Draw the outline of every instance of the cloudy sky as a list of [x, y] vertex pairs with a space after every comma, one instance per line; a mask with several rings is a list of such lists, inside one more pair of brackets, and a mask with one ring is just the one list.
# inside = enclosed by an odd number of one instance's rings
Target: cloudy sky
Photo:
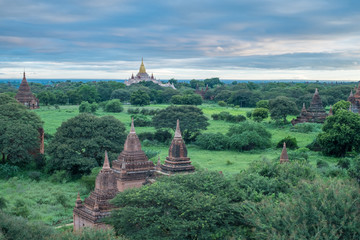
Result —
[[213, 77], [224, 79], [302, 79], [325, 80], [360, 80], [360, 1], [356, 0], [200, 0], [58, 0], [0, 0], [0, 78], [21, 78], [21, 73], [25, 67], [29, 79], [49, 78], [86, 79], [126, 79], [133, 73], [137, 73], [142, 57], [148, 72], [163, 80], [171, 78], [180, 79], [203, 79]]

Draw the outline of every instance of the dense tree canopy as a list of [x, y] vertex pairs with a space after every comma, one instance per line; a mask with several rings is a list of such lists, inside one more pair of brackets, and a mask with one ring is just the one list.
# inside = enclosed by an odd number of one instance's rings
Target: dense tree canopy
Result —
[[360, 152], [360, 117], [359, 115], [346, 110], [339, 109], [335, 115], [328, 117], [323, 127], [323, 132], [319, 134], [317, 138], [322, 150], [324, 154], [328, 155], [339, 156], [344, 156], [348, 152], [353, 151]]
[[280, 96], [269, 101], [269, 107], [271, 118], [275, 120], [283, 120], [284, 124], [288, 121], [286, 119], [287, 115], [293, 114], [297, 114], [298, 110], [296, 104], [288, 98], [286, 97]]
[[142, 106], [151, 104], [150, 103], [150, 98], [149, 94], [142, 90], [138, 90], [134, 92], [131, 95], [130, 99], [130, 103], [133, 105], [137, 105]]
[[42, 122], [38, 116], [34, 112], [30, 111], [20, 104], [14, 99], [4, 94], [0, 94], [0, 142], [1, 162], [3, 163], [7, 162], [16, 165], [23, 165], [31, 162], [37, 149], [39, 149], [40, 144], [39, 137], [39, 129], [42, 128]]
[[153, 117], [153, 123], [154, 127], [158, 129], [163, 128], [172, 128], [174, 131], [176, 127], [176, 122], [179, 118], [180, 124], [180, 128], [182, 132], [184, 140], [187, 141], [195, 140], [196, 136], [199, 134], [200, 130], [205, 130], [209, 124], [201, 109], [194, 106], [170, 106], [160, 111]]
[[101, 165], [104, 157], [104, 152], [106, 149], [109, 153], [118, 154], [121, 152], [126, 137], [124, 125], [118, 120], [111, 116], [106, 116], [99, 118], [89, 114], [81, 114], [62, 123], [62, 125], [58, 128], [53, 140], [49, 143], [48, 151], [50, 158], [48, 161], [48, 166], [50, 170], [56, 170], [61, 169], [69, 171], [72, 174], [89, 173], [92, 168]]

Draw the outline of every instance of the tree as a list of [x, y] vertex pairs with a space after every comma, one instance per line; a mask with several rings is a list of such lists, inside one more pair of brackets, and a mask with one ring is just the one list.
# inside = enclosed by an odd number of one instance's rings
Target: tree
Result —
[[59, 170], [64, 170], [68, 171], [72, 174], [78, 174], [89, 173], [92, 168], [101, 165], [104, 158], [104, 151], [107, 150], [110, 156], [112, 154], [119, 154], [121, 151], [126, 137], [124, 124], [112, 116], [106, 116], [99, 118], [90, 114], [83, 113], [62, 123], [55, 134], [49, 145], [48, 150], [50, 157], [47, 162], [47, 166], [50, 171]]
[[293, 114], [297, 114], [298, 110], [296, 104], [288, 98], [283, 96], [279, 96], [269, 101], [269, 107], [271, 118], [278, 121], [282, 119], [285, 124], [287, 121], [286, 119], [287, 115]]
[[261, 100], [256, 103], [256, 108], [262, 108], [269, 109], [269, 101], [267, 100]]
[[201, 109], [194, 106], [170, 106], [165, 109], [159, 111], [153, 118], [153, 124], [156, 129], [165, 128], [171, 128], [175, 131], [177, 118], [180, 120], [180, 128], [182, 132], [184, 140], [188, 142], [195, 140], [196, 136], [200, 133], [200, 130], [205, 130], [209, 124]]
[[134, 92], [131, 94], [130, 100], [130, 103], [133, 105], [141, 105], [139, 106], [149, 105], [150, 103], [150, 96], [145, 91], [141, 90], [138, 90]]
[[98, 104], [95, 102], [93, 102], [92, 104], [88, 103], [90, 102], [84, 101], [80, 104], [79, 108], [79, 112], [82, 113], [94, 113], [96, 112], [98, 108]]
[[200, 95], [196, 94], [187, 94], [183, 95], [176, 95], [172, 96], [171, 100], [169, 101], [173, 104], [184, 105], [201, 105], [202, 103], [202, 99]]
[[339, 110], [348, 110], [350, 106], [350, 102], [342, 100], [340, 101], [339, 101], [333, 105], [332, 110], [333, 110], [333, 114], [337, 114], [335, 113]]
[[344, 110], [339, 109], [336, 115], [328, 117], [323, 126], [323, 132], [318, 135], [317, 140], [321, 147], [323, 153], [327, 155], [331, 155], [339, 157], [344, 155], [348, 152], [353, 151], [360, 152], [360, 115]]
[[217, 85], [223, 85], [224, 83], [219, 80], [221, 79], [217, 78], [211, 78], [209, 79], [205, 79], [204, 81], [204, 85], [210, 87], [208, 88], [213, 88]]
[[253, 112], [252, 113], [252, 117], [254, 120], [255, 121], [260, 122], [267, 118], [269, 114], [269, 113], [268, 109], [264, 108], [255, 108]]
[[4, 163], [8, 162], [8, 163], [21, 166], [29, 163], [33, 160], [35, 156], [34, 154], [39, 147], [40, 144], [39, 139], [39, 129], [42, 128], [42, 122], [38, 116], [33, 112], [28, 110], [21, 104], [20, 104], [14, 99], [4, 94], [0, 94], [0, 144], [1, 162]]
[[99, 98], [99, 96], [97, 90], [94, 86], [90, 86], [89, 84], [83, 84], [77, 89], [77, 93], [81, 101], [87, 101], [90, 103], [96, 102]]
[[108, 101], [105, 106], [105, 112], [121, 112], [123, 111], [123, 107], [120, 101], [121, 100], [115, 99]]
[[111, 99], [118, 99], [123, 102], [126, 101], [128, 101], [130, 98], [130, 94], [127, 90], [123, 89], [116, 89], [118, 90], [114, 90], [111, 94]]

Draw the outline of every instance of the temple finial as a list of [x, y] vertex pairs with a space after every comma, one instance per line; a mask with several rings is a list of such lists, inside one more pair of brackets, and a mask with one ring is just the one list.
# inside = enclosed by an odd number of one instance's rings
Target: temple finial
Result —
[[318, 89], [319, 88], [316, 88], [315, 93], [315, 94], [319, 94]]
[[332, 105], [330, 105], [329, 113], [328, 116], [332, 116], [333, 114]]
[[95, 198], [94, 209], [94, 211], [99, 211], [99, 207], [98, 203], [97, 198]]
[[105, 149], [105, 157], [103, 167], [102, 169], [106, 170], [104, 169], [110, 169], [110, 164], [109, 163], [107, 151]]
[[76, 198], [77, 202], [79, 199], [81, 202], [80, 193], [78, 191], [77, 200]]
[[182, 138], [182, 137], [179, 124], [179, 118], [177, 121], [176, 131], [175, 132], [175, 136], [173, 137], [178, 138]]
[[131, 125], [130, 133], [135, 133], [134, 122], [134, 118], [132, 118]]
[[280, 158], [280, 163], [289, 162], [289, 160], [286, 147], [286, 141], [285, 143], [284, 141], [283, 146], [282, 152]]

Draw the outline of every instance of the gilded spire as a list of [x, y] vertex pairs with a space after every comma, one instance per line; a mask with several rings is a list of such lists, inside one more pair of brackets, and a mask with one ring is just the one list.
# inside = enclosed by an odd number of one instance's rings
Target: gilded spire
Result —
[[282, 152], [280, 158], [280, 163], [289, 162], [289, 160], [287, 152], [286, 144], [284, 141], [283, 146]]
[[177, 121], [177, 124], [174, 138], [182, 138], [182, 137], [179, 124], [179, 118]]
[[134, 118], [132, 118], [131, 125], [130, 133], [135, 133], [134, 122]]
[[146, 70], [143, 62], [143, 58], [142, 57], [141, 67], [140, 65], [139, 73], [146, 73]]
[[106, 170], [110, 169], [110, 164], [109, 163], [107, 151], [105, 149], [105, 157], [103, 167], [103, 168], [101, 169]]

